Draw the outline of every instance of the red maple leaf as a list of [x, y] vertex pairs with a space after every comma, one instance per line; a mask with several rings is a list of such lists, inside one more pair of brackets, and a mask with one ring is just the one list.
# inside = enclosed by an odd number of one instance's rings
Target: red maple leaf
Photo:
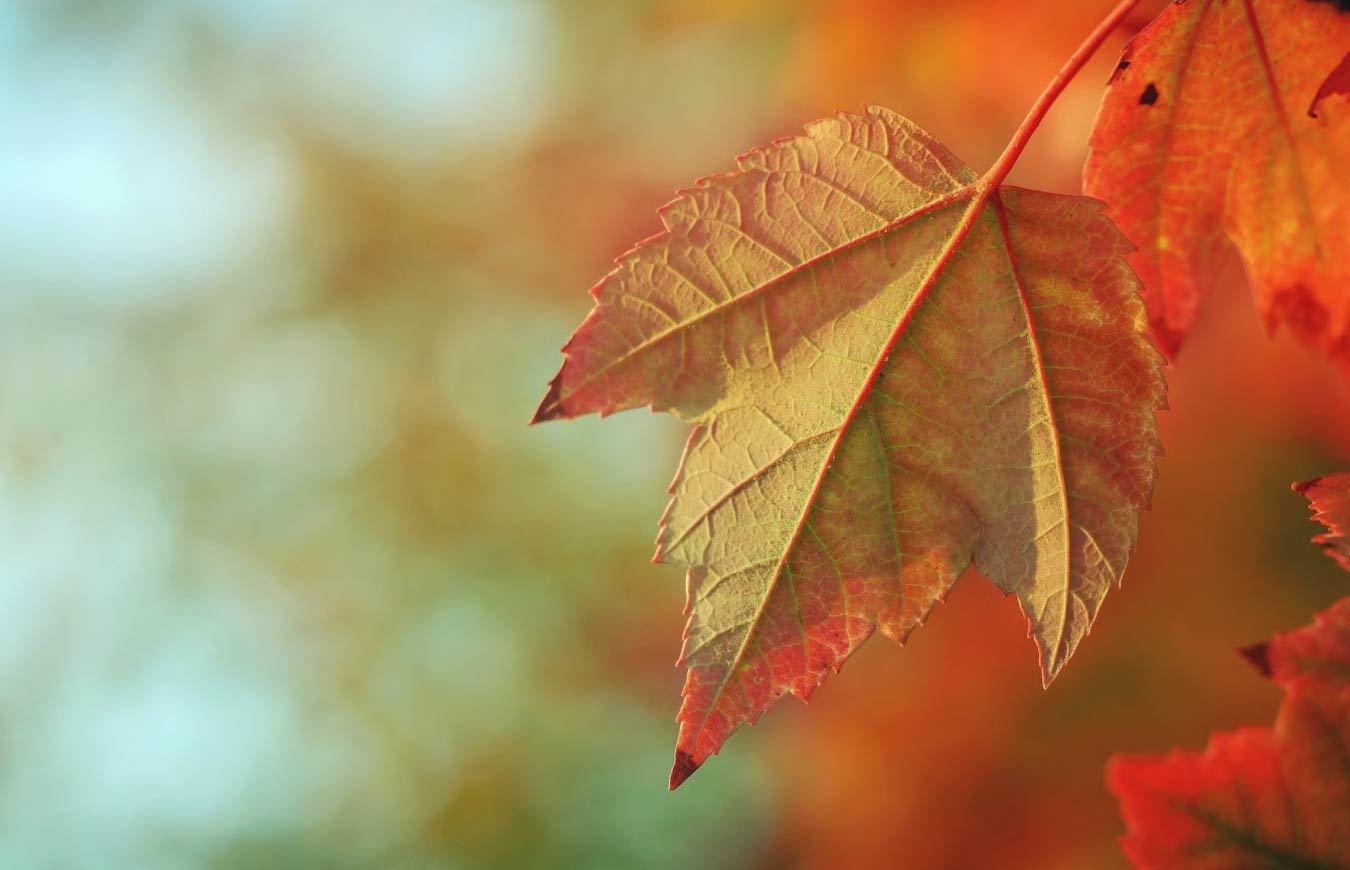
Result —
[[[1273, 727], [1250, 727], [1212, 737], [1204, 753], [1176, 752], [1160, 757], [1114, 757], [1107, 766], [1107, 784], [1119, 800], [1128, 831], [1122, 847], [1137, 867], [1158, 870], [1204, 870], [1224, 868], [1337, 868], [1350, 866], [1350, 597], [1317, 616], [1311, 626], [1282, 634], [1242, 652], [1263, 672], [1286, 690]], [[1343, 546], [1336, 523], [1345, 509], [1345, 484], [1350, 475], [1338, 475], [1295, 486], [1311, 496], [1319, 517], [1333, 532], [1322, 537], [1329, 548]], [[1342, 561], [1344, 552], [1332, 551]]]
[[1128, 45], [1110, 83], [1091, 136], [1092, 153], [1084, 172], [1084, 192], [1108, 201], [1112, 218], [1139, 248], [1129, 259], [1143, 281], [1151, 322], [1160, 345], [1172, 357], [1195, 321], [1200, 304], [1235, 248], [1247, 269], [1259, 309], [1271, 329], [1286, 324], [1308, 343], [1320, 345], [1344, 365], [1350, 365], [1350, 179], [1344, 168], [1350, 161], [1350, 18], [1345, 5], [1304, 0], [1195, 0], [1172, 4]]

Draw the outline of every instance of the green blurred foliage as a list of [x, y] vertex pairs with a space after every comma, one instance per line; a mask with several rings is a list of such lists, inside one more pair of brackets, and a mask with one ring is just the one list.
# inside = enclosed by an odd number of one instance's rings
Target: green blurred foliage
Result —
[[[678, 636], [679, 576], [651, 572], [645, 550], [680, 436], [671, 422], [648, 417], [535, 434], [523, 425], [567, 327], [602, 248], [566, 163], [601, 178], [587, 147], [605, 124], [628, 124], [621, 96], [586, 96], [644, 51], [628, 32], [678, 53], [681, 44], [630, 3], [581, 21], [542, 3], [78, 3], [23, 3], [0, 12], [6, 71], [8, 229], [3, 356], [5, 707], [0, 863], [9, 866], [243, 867], [736, 866], [766, 835], [773, 804], [748, 753], [709, 776], [710, 794], [667, 795], [663, 785], [679, 681], [666, 640]], [[715, 29], [692, 36], [698, 51], [728, 57], [733, 34]]]

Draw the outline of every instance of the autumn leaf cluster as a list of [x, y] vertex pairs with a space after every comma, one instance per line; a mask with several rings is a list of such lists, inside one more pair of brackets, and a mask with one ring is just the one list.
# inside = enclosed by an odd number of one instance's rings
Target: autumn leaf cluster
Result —
[[884, 108], [839, 115], [741, 157], [734, 172], [704, 178], [660, 211], [664, 230], [630, 250], [593, 290], [597, 305], [564, 349], [565, 362], [536, 413], [535, 422], [649, 406], [694, 424], [660, 527], [656, 560], [687, 566], [687, 624], [680, 662], [688, 668], [671, 786], [682, 784], [735, 731], [789, 692], [804, 699], [876, 629], [902, 643], [971, 565], [1022, 606], [1048, 684], [1088, 633], [1109, 590], [1119, 584], [1136, 540], [1137, 510], [1149, 505], [1161, 445], [1154, 414], [1166, 405], [1161, 354], [1175, 358], [1221, 274], [1240, 263], [1268, 328], [1287, 328], [1343, 366], [1350, 362], [1350, 15], [1337, 4], [1292, 0], [1192, 1], [1170, 5], [1126, 46], [1091, 132], [1083, 197], [1020, 189], [1003, 182], [1051, 102], [1134, 3], [1121, 3], [1069, 61], [993, 168], [978, 174], [917, 124]]

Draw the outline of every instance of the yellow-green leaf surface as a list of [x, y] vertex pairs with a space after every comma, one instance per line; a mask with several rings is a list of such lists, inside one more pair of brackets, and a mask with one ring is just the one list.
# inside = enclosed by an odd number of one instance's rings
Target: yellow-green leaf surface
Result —
[[1119, 581], [1135, 538], [1136, 510], [1148, 502], [1158, 449], [1154, 414], [1165, 398], [1158, 357], [1149, 344], [1136, 279], [1122, 257], [1129, 247], [1094, 200], [988, 185], [919, 127], [886, 109], [813, 123], [804, 137], [785, 139], [741, 158], [737, 172], [705, 179], [662, 210], [666, 231], [636, 247], [593, 291], [598, 304], [565, 348], [566, 360], [537, 413], [536, 421], [649, 405], [695, 423], [660, 530], [657, 559], [688, 565], [688, 623], [681, 662], [688, 667], [672, 787], [685, 779], [736, 730], [788, 691], [804, 698], [876, 629], [903, 642], [970, 563], [1022, 603], [1049, 682], [1090, 627], [1107, 590]]

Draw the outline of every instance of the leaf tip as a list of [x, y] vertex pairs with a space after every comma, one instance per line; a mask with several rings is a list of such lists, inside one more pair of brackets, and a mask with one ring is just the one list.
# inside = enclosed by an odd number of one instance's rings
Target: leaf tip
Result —
[[1291, 489], [1295, 492], [1306, 497], [1309, 490], [1320, 483], [1323, 478], [1319, 477], [1291, 484]]
[[1244, 658], [1259, 672], [1267, 678], [1271, 677], [1272, 673], [1269, 655], [1269, 642], [1261, 642], [1237, 649], [1237, 653]]
[[562, 405], [561, 386], [561, 373], [550, 382], [548, 390], [532, 418], [529, 425], [535, 425], [565, 416], [565, 412]]
[[1067, 657], [1065, 656], [1043, 658], [1041, 665], [1042, 688], [1047, 690], [1058, 675], [1062, 669]]
[[669, 788], [672, 792], [686, 781], [691, 775], [699, 769], [700, 765], [691, 754], [683, 750], [677, 750], [670, 777]]
[[1350, 96], [1350, 51], [1345, 56], [1340, 62], [1328, 75], [1319, 87], [1307, 111], [1309, 118], [1318, 119], [1317, 109], [1322, 101], [1334, 95], [1341, 95]]

